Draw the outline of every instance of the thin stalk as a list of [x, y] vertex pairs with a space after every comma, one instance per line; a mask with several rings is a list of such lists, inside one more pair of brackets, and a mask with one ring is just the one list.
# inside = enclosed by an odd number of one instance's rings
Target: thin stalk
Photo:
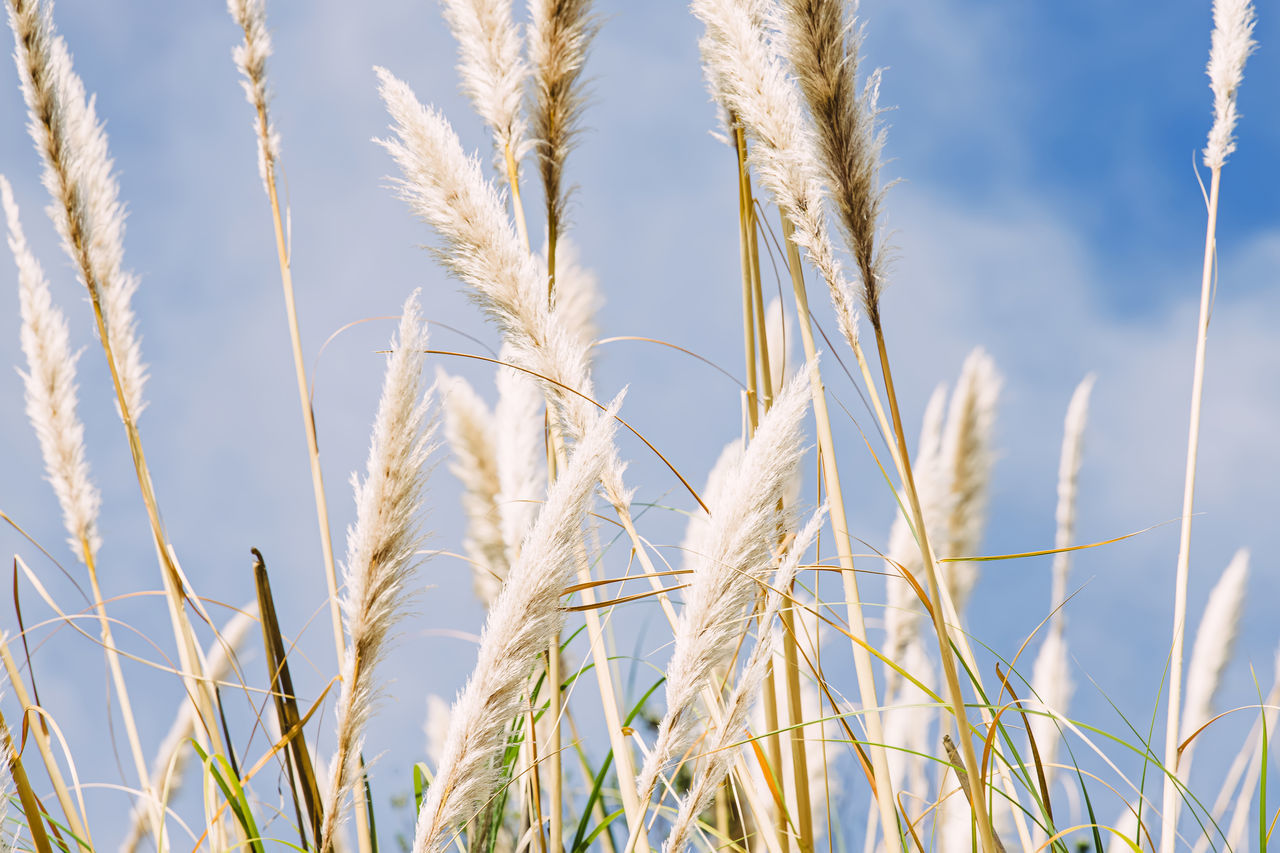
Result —
[[783, 628], [783, 646], [786, 674], [786, 688], [789, 734], [796, 798], [795, 807], [800, 853], [812, 853], [814, 842], [811, 797], [808, 787], [807, 754], [804, 731], [804, 715], [801, 702], [800, 669], [797, 648], [798, 639], [794, 609], [790, 602], [794, 597], [794, 583], [788, 591], [788, 604], [779, 612]]
[[[636, 786], [636, 771], [622, 725], [608, 652], [604, 644], [603, 631], [598, 611], [588, 606], [595, 603], [594, 589], [588, 586], [579, 592], [588, 609], [584, 610], [588, 636], [607, 729], [615, 760], [620, 792], [628, 825], [633, 834], [643, 826], [644, 814]], [[563, 469], [568, 462], [563, 440], [557, 425], [552, 423], [551, 438], [558, 466]], [[579, 581], [587, 585], [592, 579], [585, 543], [579, 546]], [[649, 845], [641, 838], [639, 850], [647, 853]]]
[[509, 144], [504, 146], [503, 150], [507, 181], [511, 194], [511, 200], [518, 233], [526, 250], [530, 249], [528, 231], [519, 188], [518, 165]]
[[[811, 795], [809, 789], [808, 753], [804, 741], [804, 717], [800, 687], [800, 670], [793, 600], [790, 594], [779, 615], [783, 628], [782, 645], [786, 670], [783, 690], [778, 689], [771, 659], [768, 665], [766, 688], [771, 699], [766, 705], [772, 712], [771, 732], [779, 730], [777, 704], [785, 704], [791, 749], [798, 842], [801, 853], [812, 853], [815, 839], [812, 818]], [[772, 373], [769, 358], [769, 343], [760, 276], [758, 248], [755, 240], [756, 226], [749, 172], [744, 183], [750, 213], [752, 302], [758, 330], [762, 394], [766, 413], [771, 408], [773, 400]], [[775, 766], [781, 771], [781, 740], [775, 736], [770, 740], [776, 754]], [[745, 156], [745, 137], [742, 150]]]
[[[867, 638], [867, 633], [854, 565], [852, 542], [847, 526], [847, 517], [834, 449], [834, 441], [823, 382], [815, 360], [817, 355], [799, 252], [792, 238], [794, 228], [784, 216], [782, 223], [797, 309], [797, 318], [807, 359], [810, 364], [813, 406], [824, 479], [827, 485], [831, 522], [840, 564], [850, 630], [854, 637]], [[860, 644], [853, 642], [855, 668], [870, 748], [877, 806], [888, 846], [902, 846], [887, 759], [870, 652]], [[888, 844], [891, 832], [897, 837], [895, 845]]]
[[1176, 576], [1167, 724], [1165, 742], [1162, 814], [1161, 853], [1171, 853], [1174, 848], [1180, 799], [1175, 780], [1179, 760], [1178, 743], [1183, 672], [1184, 642], [1192, 522], [1208, 329], [1212, 296], [1217, 217], [1221, 171], [1220, 166], [1212, 170], [1202, 272], [1202, 282], [1190, 411], [1190, 419]]
[[560, 720], [562, 713], [562, 698], [560, 686], [562, 682], [559, 637], [555, 637], [548, 652], [547, 675], [547, 686], [549, 701], [548, 713], [550, 717], [551, 732], [547, 755], [551, 785], [549, 789], [550, 801], [549, 853], [560, 853], [563, 849], [563, 806]]
[[[200, 653], [194, 639], [194, 632], [185, 610], [186, 584], [170, 552], [151, 478], [134, 416], [130, 411], [108, 333], [97, 286], [89, 289], [100, 341], [103, 347], [116, 394], [119, 411], [125, 427], [135, 471], [146, 510], [155, 548], [160, 565], [185, 684], [202, 721], [202, 728], [218, 751], [225, 753], [214, 709], [216, 705], [211, 686], [204, 677]], [[82, 249], [81, 267], [87, 281], [93, 281], [90, 267]]]
[[[345, 654], [345, 636], [343, 630], [336, 575], [336, 567], [314, 415], [302, 349], [288, 246], [286, 240], [276, 181], [276, 163], [268, 145], [263, 152], [266, 164], [265, 181], [269, 198], [288, 327], [305, 435], [325, 573], [325, 577], [337, 662], [341, 663]], [[354, 801], [357, 843], [361, 853], [372, 853], [373, 849], [364, 794], [363, 765], [360, 761], [360, 779], [356, 782]], [[259, 137], [266, 140], [270, 133], [265, 103], [259, 102], [257, 107]]]
[[[82, 812], [78, 811], [51, 748], [48, 726], [42, 714], [37, 714], [38, 722], [31, 728], [37, 747], [66, 820], [68, 830], [79, 839], [81, 848], [89, 853], [93, 850], [93, 843], [86, 823], [82, 818]], [[5, 642], [0, 637], [0, 655], [17, 698], [25, 714], [39, 707], [33, 704], [27, 692], [19, 670]]]
[[[756, 317], [756, 290], [759, 283], [757, 248], [753, 240], [755, 227], [754, 206], [747, 161], [745, 132], [732, 116], [738, 177], [740, 255], [743, 283], [743, 319], [747, 391], [747, 438], [753, 437], [759, 421], [759, 386], [761, 377], [757, 374]], [[771, 660], [765, 673], [762, 701], [767, 733], [763, 738], [769, 766], [765, 771], [776, 778], [782, 771], [782, 757], [777, 699], [780, 694]], [[776, 818], [780, 834], [787, 816], [778, 807]], [[766, 366], [762, 371], [764, 383], [771, 382]], [[767, 359], [767, 343], [763, 334], [760, 339]], [[779, 845], [786, 844], [785, 836], [779, 836]]]
[[758, 425], [758, 387], [756, 345], [754, 316], [753, 273], [750, 234], [753, 228], [752, 203], [746, 157], [746, 144], [743, 130], [734, 120], [735, 147], [737, 161], [740, 252], [743, 292], [742, 302], [743, 314], [743, 336], [745, 352], [748, 438], [752, 436]]
[[[288, 247], [286, 242], [276, 184], [274, 159], [267, 154], [267, 188], [270, 202], [273, 226], [295, 371], [307, 445], [322, 551], [335, 647], [339, 662], [345, 654], [345, 647], [336, 577], [336, 567], [318, 447], [315, 422], [302, 350]], [[265, 112], [259, 109], [260, 133], [266, 134], [267, 120]]]
[[543, 830], [544, 823], [541, 805], [541, 791], [538, 774], [539, 770], [539, 765], [535, 715], [534, 709], [530, 703], [527, 714], [527, 724], [529, 728], [529, 732], [526, 742], [529, 748], [530, 766], [530, 777], [531, 817], [534, 821], [535, 833], [539, 850], [545, 853], [546, 849], [546, 840]]
[[[986, 804], [985, 794], [975, 753], [949, 632], [940, 606], [930, 608], [940, 651], [944, 674], [960, 740], [961, 752], [967, 774], [967, 787], [983, 850], [992, 853], [997, 850]], [[904, 484], [927, 576], [930, 597], [936, 603], [939, 599], [940, 583], [912, 471], [882, 328], [874, 324], [879, 357], [896, 440], [903, 467]]]
[[[561, 759], [561, 743], [560, 718], [561, 706], [560, 683], [560, 637], [556, 635], [548, 652], [549, 710], [552, 715], [548, 746], [550, 786], [550, 820], [548, 853], [562, 853], [563, 845], [562, 810], [563, 769]], [[547, 219], [548, 233], [547, 256], [547, 298], [549, 311], [555, 309], [556, 250], [560, 222], [556, 219], [557, 203], [552, 194], [552, 187], [547, 187]], [[557, 470], [564, 467], [563, 445], [557, 442], [554, 454], [549, 454], [547, 471], [549, 482], [554, 482]], [[584, 582], [591, 576], [584, 543], [582, 547], [583, 563], [587, 573]]]

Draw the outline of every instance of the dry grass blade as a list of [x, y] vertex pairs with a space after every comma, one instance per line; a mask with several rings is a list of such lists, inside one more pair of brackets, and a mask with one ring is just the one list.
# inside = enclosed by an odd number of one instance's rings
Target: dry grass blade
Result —
[[287, 657], [288, 651], [281, 633], [265, 561], [260, 552], [255, 547], [252, 551], [254, 559], [253, 570], [263, 637], [267, 670], [270, 676], [270, 690], [281, 732], [296, 731], [296, 735], [289, 740], [288, 749], [293, 794], [296, 798], [300, 790], [314, 840], [318, 841], [322, 837], [323, 817], [320, 793], [315, 771], [303, 732], [298, 725], [300, 716]]

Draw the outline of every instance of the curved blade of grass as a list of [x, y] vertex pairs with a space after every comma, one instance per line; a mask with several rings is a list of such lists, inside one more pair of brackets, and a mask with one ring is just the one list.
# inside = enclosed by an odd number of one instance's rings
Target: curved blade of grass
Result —
[[43, 815], [45, 811], [32, 789], [17, 749], [15, 749], [9, 727], [0, 714], [0, 732], [9, 755], [9, 769], [23, 809], [36, 853], [52, 853], [50, 841], [45, 828]]
[[262, 843], [262, 839], [245, 792], [237, 775], [231, 771], [231, 766], [225, 757], [219, 754], [211, 756], [192, 739], [191, 742], [206, 769], [224, 795], [226, 803], [245, 834], [248, 844], [253, 853], [265, 853]]
[[1144, 534], [1162, 526], [1172, 523], [1175, 520], [1166, 520], [1132, 532], [1113, 538], [1096, 542], [1060, 548], [1056, 548], [1004, 554], [980, 556], [965, 556], [942, 558], [938, 558], [936, 562], [983, 562], [998, 561], [1052, 555], [1089, 549], [1116, 543]]
[[1269, 837], [1266, 826], [1267, 797], [1268, 745], [1269, 736], [1267, 731], [1266, 710], [1264, 705], [1261, 709], [1262, 719], [1262, 730], [1259, 794], [1259, 850], [1266, 850]]

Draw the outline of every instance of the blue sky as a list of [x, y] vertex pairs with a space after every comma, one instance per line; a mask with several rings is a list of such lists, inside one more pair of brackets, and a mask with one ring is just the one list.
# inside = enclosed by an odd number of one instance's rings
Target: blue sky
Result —
[[[1104, 539], [1174, 518], [1178, 514], [1205, 212], [1193, 169], [1209, 125], [1208, 3], [866, 2], [866, 66], [883, 66], [891, 190], [885, 215], [898, 251], [884, 316], [908, 422], [916, 425], [933, 385], [953, 380], [971, 347], [986, 346], [1004, 374], [988, 552], [1016, 551], [1050, 545], [1061, 417], [1077, 380], [1098, 372], [1081, 489], [1080, 538]], [[151, 379], [142, 427], [164, 514], [180, 558], [201, 594], [236, 605], [251, 599], [248, 547], [266, 552], [287, 628], [302, 633], [304, 690], [319, 691], [333, 670], [307, 467], [265, 198], [257, 176], [249, 117], [229, 55], [238, 35], [221, 4], [60, 0], [54, 15], [106, 123], [130, 214], [125, 260], [143, 279], [136, 303]], [[493, 341], [493, 333], [419, 247], [432, 239], [386, 188], [393, 164], [370, 139], [387, 131], [370, 67], [384, 64], [451, 117], [468, 148], [488, 149], [480, 126], [457, 91], [453, 46], [434, 3], [391, 0], [377, 4], [277, 3], [267, 10], [277, 50], [269, 65], [286, 177], [304, 348], [317, 368], [316, 406], [336, 542], [352, 516], [347, 474], [362, 466], [390, 323], [379, 319], [344, 332], [316, 358], [329, 334], [357, 319], [390, 315], [419, 286], [427, 316]], [[601, 2], [603, 24], [590, 64], [589, 128], [568, 167], [576, 192], [573, 238], [604, 288], [603, 334], [655, 336], [693, 349], [741, 375], [733, 156], [709, 134], [717, 122], [697, 61], [698, 26], [680, 2]], [[1224, 172], [1219, 234], [1220, 282], [1211, 332], [1190, 618], [1237, 546], [1253, 549], [1252, 596], [1220, 706], [1245, 705], [1253, 695], [1249, 664], [1268, 682], [1275, 642], [1278, 449], [1280, 362], [1273, 321], [1280, 308], [1280, 220], [1275, 206], [1280, 119], [1269, 106], [1279, 72], [1276, 22], [1264, 8], [1240, 100], [1239, 147]], [[158, 587], [147, 527], [83, 301], [50, 227], [13, 71], [0, 91], [0, 169], [12, 180], [28, 231], [81, 346], [81, 404], [95, 477], [103, 491], [104, 585], [112, 595]], [[1126, 713], [1148, 717], [1167, 651], [1176, 524], [1078, 557], [1068, 636], [1081, 685], [1087, 672]], [[465, 566], [442, 556], [423, 569], [424, 591], [387, 672], [395, 678], [369, 746], [388, 794], [404, 780], [403, 756], [419, 757], [423, 700], [428, 689], [448, 697], [466, 675], [481, 617]], [[738, 428], [737, 388], [719, 374], [668, 350], [621, 342], [601, 350], [598, 382], [603, 394], [630, 385], [625, 415], [697, 483]], [[63, 629], [37, 653], [40, 683], [90, 780], [120, 781], [103, 741], [105, 677], [89, 642]], [[0, 370], [0, 503], [76, 574], [24, 415], [16, 372]], [[1048, 560], [997, 563], [986, 569], [968, 618], [979, 638], [1010, 654], [1048, 611]], [[839, 426], [855, 533], [883, 546], [894, 511], [852, 424]], [[456, 488], [443, 463], [432, 479], [430, 523], [440, 549], [459, 548]], [[669, 475], [635, 443], [624, 445], [641, 500], [681, 501]], [[155, 698], [138, 708], [147, 731], [163, 730], [179, 697], [175, 682], [138, 668], [129, 674]], [[16, 285], [0, 260], [0, 362], [18, 365]], [[166, 645], [167, 623], [155, 598], [123, 601], [117, 614]], [[1118, 721], [1094, 689], [1080, 686], [1072, 713], [1111, 729]], [[679, 516], [655, 511], [646, 530], [656, 542], [679, 542]], [[121, 795], [99, 793], [90, 808], [113, 837]], [[52, 578], [55, 569], [6, 529], [0, 543]], [[1217, 773], [1210, 750], [1201, 750], [1202, 787]], [[434, 341], [444, 349], [471, 345], [441, 328]], [[832, 380], [832, 391], [856, 413], [849, 384]], [[78, 600], [68, 583], [50, 587], [69, 608]], [[445, 366], [486, 382], [486, 372], [452, 362]], [[47, 616], [24, 589], [27, 619]]]

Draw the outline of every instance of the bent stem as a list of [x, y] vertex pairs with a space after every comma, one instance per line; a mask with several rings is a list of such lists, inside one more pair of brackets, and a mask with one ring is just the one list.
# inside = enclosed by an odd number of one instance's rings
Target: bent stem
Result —
[[[817, 354], [799, 252], [793, 239], [794, 227], [784, 215], [782, 222], [797, 309], [797, 318], [810, 371], [811, 392], [823, 473], [841, 570], [850, 633], [865, 640], [867, 633], [854, 565], [852, 544], [834, 449], [834, 441], [823, 382], [815, 360]], [[856, 673], [873, 768], [876, 800], [888, 847], [892, 833], [899, 848], [902, 844], [889, 771], [870, 652], [856, 640], [852, 645]]]
[[950, 700], [960, 741], [961, 753], [967, 773], [967, 788], [983, 851], [993, 853], [997, 850], [988, 812], [980, 770], [973, 747], [972, 738], [949, 632], [940, 605], [940, 582], [911, 468], [909, 456], [882, 328], [878, 322], [873, 324], [893, 429], [904, 476], [903, 482], [926, 572], [930, 596], [935, 605], [929, 608], [938, 642]]
[[1180, 800], [1175, 779], [1179, 760], [1178, 742], [1179, 738], [1187, 588], [1188, 583], [1192, 517], [1198, 452], [1207, 340], [1212, 295], [1217, 216], [1221, 171], [1220, 167], [1212, 169], [1202, 272], [1202, 281], [1190, 411], [1190, 418], [1178, 556], [1177, 560], [1168, 706], [1164, 759], [1165, 772], [1162, 796], [1162, 828], [1160, 846], [1162, 853], [1172, 853], [1176, 839], [1176, 829]]
[[[94, 849], [87, 825], [82, 819], [83, 811], [78, 811], [52, 751], [48, 725], [43, 715], [43, 709], [33, 703], [26, 689], [19, 670], [8, 648], [6, 636], [0, 634], [0, 655], [17, 699], [23, 710], [24, 718], [33, 711], [37, 712], [38, 722], [31, 728], [39, 753], [67, 822], [67, 828], [77, 839], [82, 849], [89, 853]], [[79, 806], [83, 809], [82, 799]], [[78, 795], [80, 790], [77, 784]]]

